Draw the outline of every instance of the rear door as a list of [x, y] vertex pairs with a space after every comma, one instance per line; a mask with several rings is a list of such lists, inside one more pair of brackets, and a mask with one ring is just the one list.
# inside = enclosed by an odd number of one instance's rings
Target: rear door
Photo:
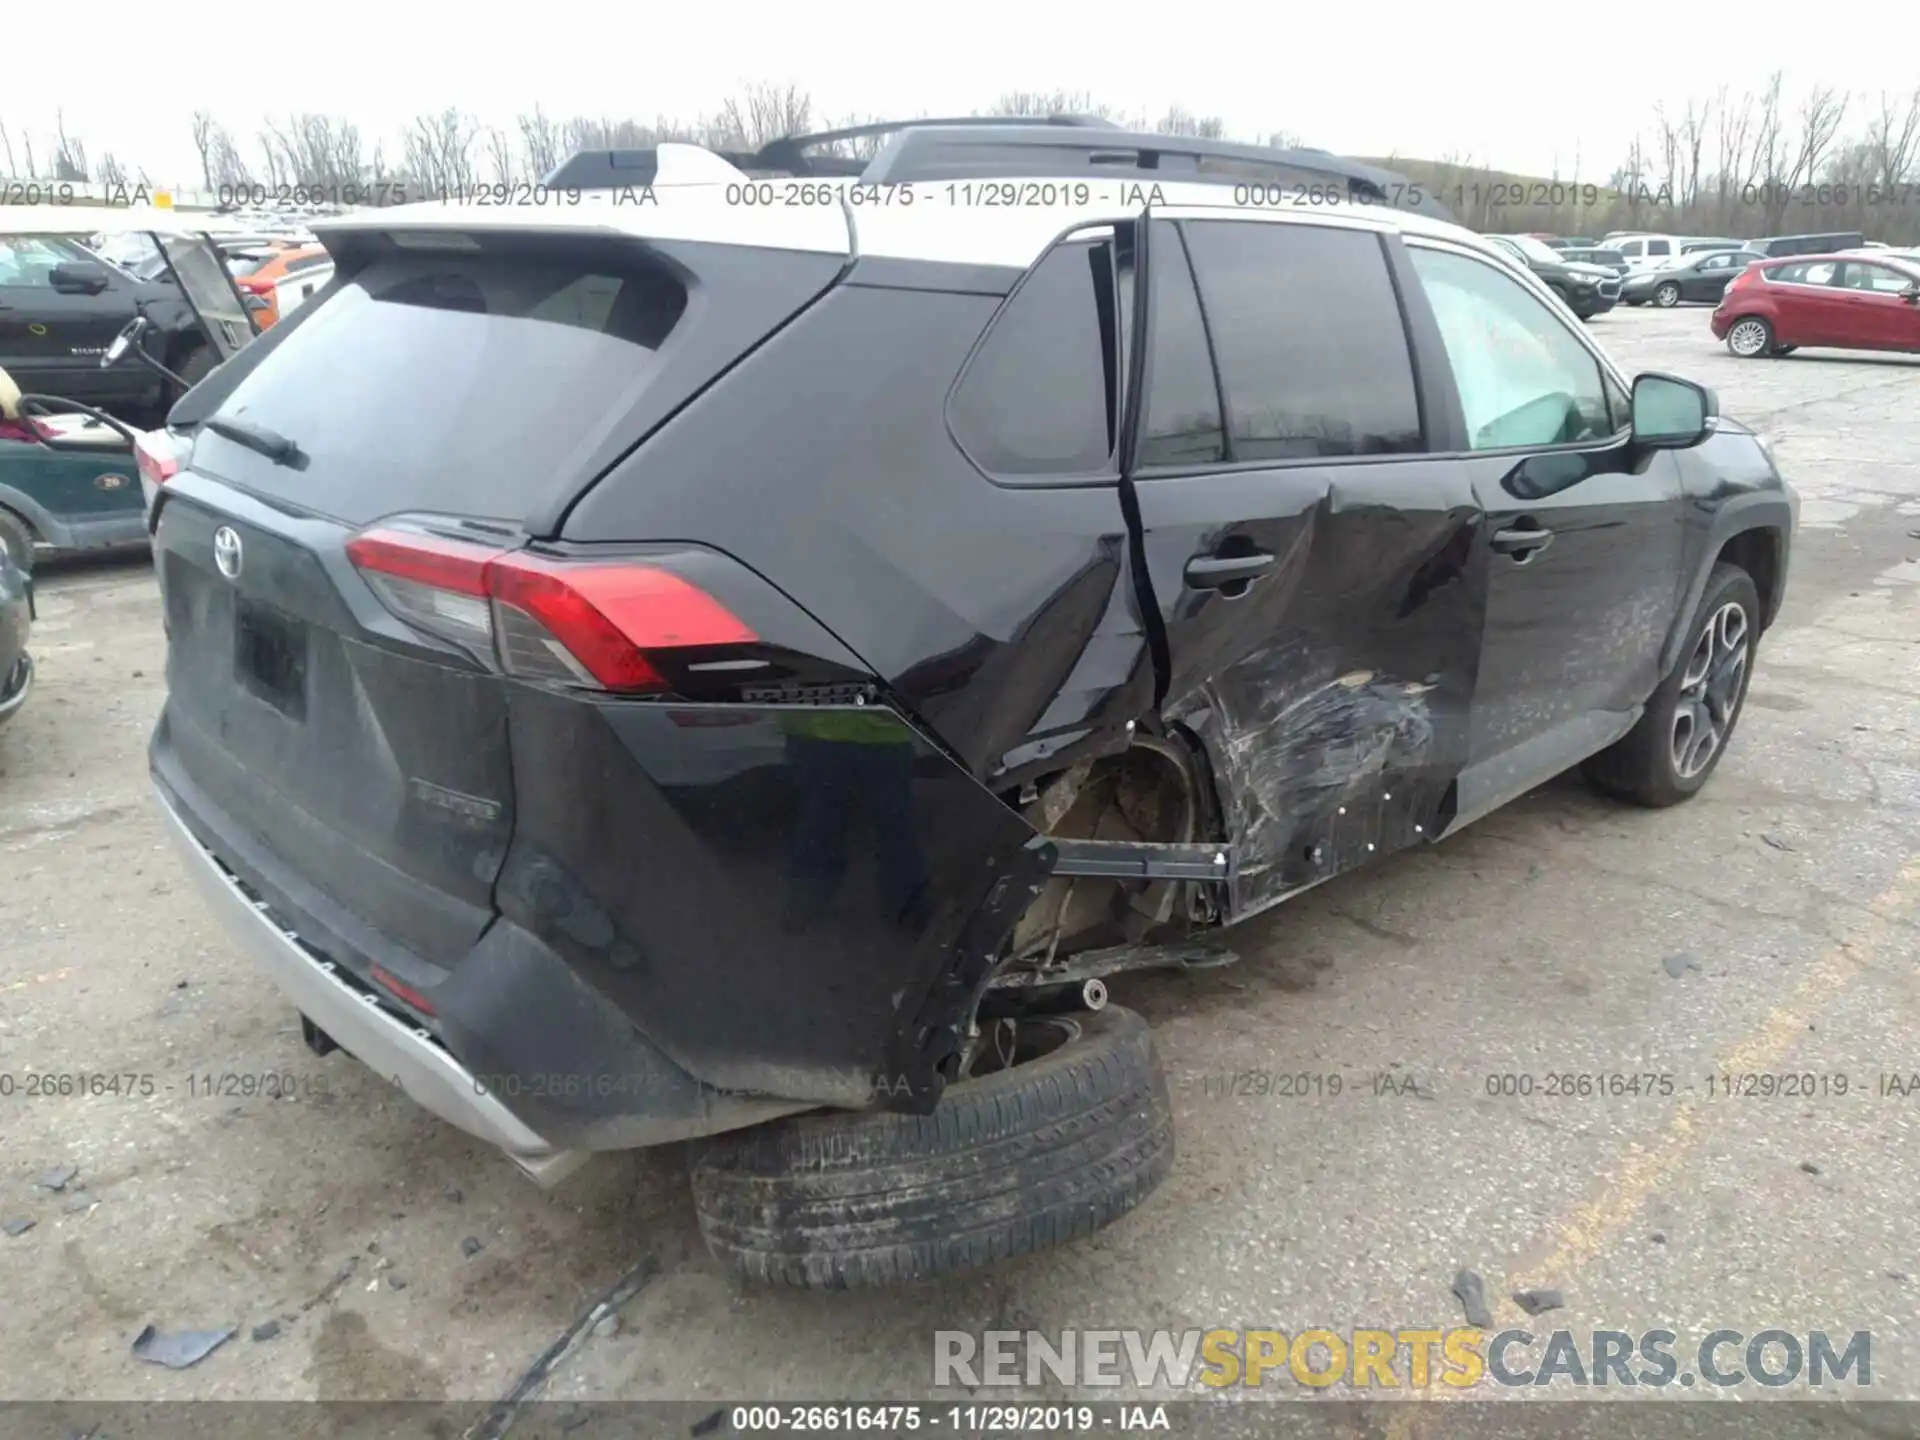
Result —
[[1240, 859], [1234, 910], [1242, 915], [1332, 874], [1435, 833], [1467, 750], [1467, 723], [1478, 655], [1485, 568], [1472, 562], [1481, 509], [1462, 467], [1429, 457], [1428, 431], [1440, 422], [1418, 378], [1398, 298], [1404, 260], [1396, 237], [1353, 222], [1282, 220], [1195, 209], [1159, 212], [1150, 226], [1143, 376], [1129, 477], [1138, 502], [1144, 557], [1168, 641], [1169, 677], [1161, 711], [1207, 745]]
[[1920, 350], [1920, 307], [1906, 297], [1916, 282], [1914, 277], [1887, 265], [1869, 261], [1849, 260], [1840, 265], [1833, 282], [1835, 317], [1844, 339], [1837, 342], [1861, 348], [1900, 350]]
[[1769, 267], [1763, 274], [1776, 307], [1775, 332], [1779, 343], [1799, 345], [1843, 345], [1848, 342], [1838, 337], [1846, 334], [1845, 297], [1832, 287], [1840, 262], [1819, 259]]
[[1409, 242], [1413, 271], [1438, 324], [1464, 427], [1456, 469], [1467, 478], [1487, 520], [1483, 560], [1488, 568], [1484, 636], [1473, 706], [1468, 768], [1459, 785], [1462, 824], [1559, 772], [1626, 731], [1657, 681], [1659, 655], [1679, 600], [1683, 534], [1682, 477], [1669, 451], [1636, 457], [1629, 444], [1628, 391], [1583, 336], [1530, 288], [1465, 246], [1417, 238]]

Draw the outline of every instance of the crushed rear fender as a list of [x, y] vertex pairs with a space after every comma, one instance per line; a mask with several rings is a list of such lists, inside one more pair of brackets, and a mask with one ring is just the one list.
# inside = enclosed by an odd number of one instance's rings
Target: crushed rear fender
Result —
[[879, 705], [596, 703], [516, 684], [509, 699], [517, 810], [515, 833], [495, 889], [500, 914], [546, 943], [676, 1065], [717, 1090], [823, 1104], [930, 1109], [953, 1070], [961, 1032], [1007, 932], [1046, 875], [1053, 853], [1026, 823], [893, 711]]

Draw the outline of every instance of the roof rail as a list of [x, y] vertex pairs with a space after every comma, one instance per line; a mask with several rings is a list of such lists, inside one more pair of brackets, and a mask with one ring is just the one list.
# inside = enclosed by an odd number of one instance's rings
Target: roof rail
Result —
[[[860, 177], [869, 166], [870, 159], [807, 152], [849, 141], [891, 135], [916, 127], [1068, 127], [1115, 128], [1111, 122], [1092, 116], [1063, 114], [1044, 117], [1003, 116], [875, 122], [828, 131], [785, 136], [767, 142], [756, 150], [714, 150], [716, 154], [740, 170], [798, 177]], [[658, 163], [656, 148], [580, 150], [552, 170], [541, 183], [551, 188], [574, 189], [620, 188], [654, 183]]]
[[[773, 140], [753, 152], [717, 151], [729, 163], [748, 173], [849, 177], [874, 185], [1030, 175], [1094, 174], [1123, 178], [1231, 183], [1342, 184], [1351, 200], [1404, 209], [1449, 220], [1453, 218], [1434, 194], [1397, 173], [1313, 148], [1280, 149], [1221, 140], [1128, 131], [1097, 117], [1062, 115], [1047, 117], [1001, 116], [883, 122]], [[554, 170], [544, 183], [557, 188], [603, 188], [651, 183], [658, 164], [653, 150], [580, 151]], [[807, 153], [836, 143], [887, 135], [892, 137], [871, 160]]]

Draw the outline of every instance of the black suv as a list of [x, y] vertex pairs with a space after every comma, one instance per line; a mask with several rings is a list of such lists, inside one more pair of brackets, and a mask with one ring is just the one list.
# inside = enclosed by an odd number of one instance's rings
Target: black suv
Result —
[[1575, 260], [1532, 236], [1524, 235], [1492, 235], [1483, 237], [1510, 258], [1530, 270], [1583, 321], [1615, 307], [1620, 294], [1620, 283], [1616, 272], [1609, 266]]
[[685, 148], [581, 156], [548, 179], [556, 208], [403, 207], [322, 223], [336, 282], [189, 393], [171, 419], [195, 437], [188, 466], [158, 487], [154, 541], [169, 639], [168, 696], [149, 754], [167, 824], [214, 907], [300, 1009], [313, 1048], [341, 1047], [550, 1182], [588, 1153], [703, 1136], [691, 1159], [700, 1222], [717, 1256], [749, 1277], [826, 1287], [910, 1280], [1086, 1233], [1138, 1204], [1173, 1164], [1169, 1097], [1143, 1020], [1105, 1001], [1114, 973], [1230, 962], [1232, 925], [1358, 865], [1441, 839], [1572, 765], [1625, 801], [1672, 806], [1707, 783], [1738, 720], [1758, 640], [1779, 610], [1796, 507], [1764, 444], [1686, 379], [1622, 375], [1538, 281], [1465, 229], [1384, 203], [1418, 193], [1356, 163], [1074, 124], [900, 125], [871, 163], [815, 155], [844, 133], [727, 157]]
[[24, 392], [55, 395], [111, 412], [137, 424], [155, 424], [181, 390], [149, 367], [134, 363], [104, 368], [101, 362], [115, 336], [139, 315], [149, 320], [143, 343], [145, 351], [190, 384], [204, 376], [217, 362], [193, 307], [171, 278], [143, 279], [99, 256], [68, 235], [0, 232], [0, 364]]

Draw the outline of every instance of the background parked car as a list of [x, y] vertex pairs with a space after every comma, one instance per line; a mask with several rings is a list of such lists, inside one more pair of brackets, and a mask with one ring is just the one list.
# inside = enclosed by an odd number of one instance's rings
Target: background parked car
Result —
[[0, 545], [0, 722], [7, 720], [22, 706], [31, 687], [33, 676], [33, 663], [27, 649], [33, 609], [31, 574], [15, 562], [10, 550]]
[[1665, 234], [1615, 232], [1601, 239], [1601, 246], [1619, 251], [1632, 271], [1664, 264], [1680, 253], [1681, 237]]
[[1663, 267], [1642, 270], [1628, 276], [1621, 284], [1621, 302], [1633, 306], [1649, 303], [1666, 309], [1685, 302], [1717, 302], [1731, 281], [1748, 266], [1766, 258], [1761, 252], [1745, 249], [1723, 249], [1698, 252], [1676, 258]]
[[228, 268], [241, 292], [262, 302], [255, 312], [257, 322], [263, 330], [301, 305], [333, 276], [333, 261], [324, 247], [317, 244], [306, 246], [284, 246], [239, 251], [228, 255]]
[[1920, 352], [1920, 263], [1877, 257], [1871, 260], [1845, 256], [1770, 260], [1749, 267], [1730, 284], [1710, 322], [1713, 335], [1726, 341], [1731, 353], [1743, 358], [1784, 355], [1803, 345], [1897, 351]]
[[1540, 236], [1543, 242], [1556, 249], [1562, 250], [1592, 248], [1596, 243], [1591, 237], [1577, 236], [1572, 237], [1552, 236]]
[[1534, 273], [1583, 321], [1612, 309], [1619, 297], [1619, 281], [1611, 270], [1566, 259], [1561, 253], [1529, 235], [1491, 235], [1484, 237], [1517, 262]]
[[1826, 255], [1865, 247], [1865, 237], [1859, 232], [1826, 232], [1809, 234], [1773, 236], [1747, 242], [1749, 246], [1771, 257], [1781, 257], [1799, 255]]
[[1683, 256], [1714, 250], [1737, 250], [1750, 248], [1750, 242], [1742, 239], [1729, 237], [1701, 237], [1687, 239], [1681, 242], [1680, 252]]
[[1625, 256], [1615, 249], [1599, 247], [1562, 247], [1556, 247], [1563, 258], [1570, 261], [1593, 265], [1610, 271], [1618, 277], [1623, 277], [1631, 272]]

